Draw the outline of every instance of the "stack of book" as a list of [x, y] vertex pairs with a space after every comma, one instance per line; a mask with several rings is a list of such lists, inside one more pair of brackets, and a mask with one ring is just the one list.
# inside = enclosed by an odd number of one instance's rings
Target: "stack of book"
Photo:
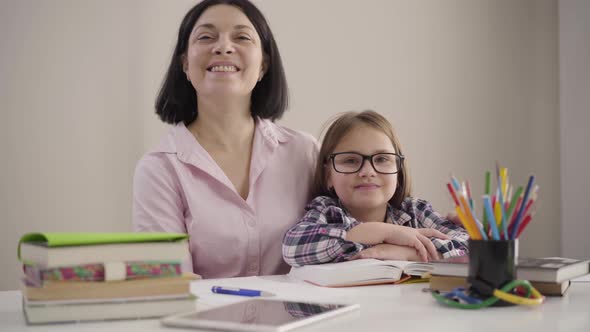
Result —
[[[548, 257], [546, 258], [519, 258], [516, 267], [517, 278], [523, 280], [528, 280], [542, 294], [546, 296], [562, 296], [566, 292], [570, 285], [570, 280], [577, 277], [588, 274], [590, 269], [590, 265], [589, 261], [585, 261], [559, 257]], [[430, 280], [430, 289], [446, 292], [458, 287], [468, 287], [467, 279], [469, 272], [469, 258], [467, 256], [432, 262], [434, 268]]]
[[23, 276], [21, 282], [21, 288], [23, 295], [23, 310], [28, 324], [33, 324], [98, 320], [148, 318], [159, 317], [178, 312], [194, 310], [195, 298], [190, 292], [190, 282], [199, 277], [191, 273], [182, 274], [181, 263], [188, 253], [187, 235], [166, 233], [31, 233], [23, 236], [19, 241], [18, 256], [23, 264]]

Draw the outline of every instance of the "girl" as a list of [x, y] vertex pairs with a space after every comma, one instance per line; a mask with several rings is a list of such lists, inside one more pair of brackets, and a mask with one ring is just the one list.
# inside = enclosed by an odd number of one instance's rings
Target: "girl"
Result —
[[292, 266], [336, 262], [358, 258], [368, 258], [422, 261], [465, 255], [468, 236], [464, 229], [441, 217], [426, 200], [410, 197], [411, 186], [401, 147], [391, 125], [384, 117], [373, 111], [365, 111], [360, 113], [352, 112], [345, 113], [334, 121], [328, 130], [321, 146], [313, 187], [314, 198], [306, 208], [306, 213], [299, 223], [288, 230], [283, 239], [283, 259]]

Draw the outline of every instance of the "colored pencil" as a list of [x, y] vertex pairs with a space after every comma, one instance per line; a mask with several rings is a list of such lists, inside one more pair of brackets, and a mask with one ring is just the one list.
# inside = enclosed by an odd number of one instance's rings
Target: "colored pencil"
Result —
[[511, 237], [513, 240], [516, 236], [516, 232], [522, 219], [524, 216], [524, 212], [526, 205], [528, 202], [529, 195], [534, 181], [534, 175], [531, 175], [528, 182], [520, 209], [514, 222], [514, 226], [512, 230]]
[[506, 215], [509, 221], [509, 229], [510, 229], [513, 223], [513, 216], [515, 209], [517, 205], [521, 200], [521, 195], [523, 190], [523, 186], [519, 186], [513, 196], [509, 207]]
[[493, 212], [489, 195], [484, 195], [483, 198], [484, 211], [487, 215], [489, 220], [489, 225], [492, 233], [492, 237], [495, 241], [500, 239]]
[[455, 204], [455, 206], [460, 206], [460, 203], [452, 186], [451, 183], [447, 183], [447, 187], [450, 194]]
[[[490, 172], [488, 171], [486, 171], [485, 176], [485, 190], [484, 194], [487, 195], [491, 194], [490, 193]], [[489, 229], [487, 214], [483, 210], [483, 214], [482, 218], [484, 227], [484, 230], [488, 231]]]
[[468, 204], [464, 196], [460, 195], [459, 198], [460, 201], [464, 212], [465, 218], [468, 223], [473, 231], [474, 235], [474, 236], [471, 237], [476, 240], [480, 240], [483, 238], [481, 233], [477, 230], [479, 229], [475, 221], [471, 212]]

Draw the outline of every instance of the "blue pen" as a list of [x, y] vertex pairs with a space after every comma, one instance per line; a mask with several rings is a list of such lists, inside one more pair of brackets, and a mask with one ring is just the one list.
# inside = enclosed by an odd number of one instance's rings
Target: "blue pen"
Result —
[[251, 297], [258, 297], [275, 296], [272, 293], [258, 290], [245, 289], [239, 288], [225, 287], [217, 286], [213, 286], [211, 289], [212, 293], [233, 295]]

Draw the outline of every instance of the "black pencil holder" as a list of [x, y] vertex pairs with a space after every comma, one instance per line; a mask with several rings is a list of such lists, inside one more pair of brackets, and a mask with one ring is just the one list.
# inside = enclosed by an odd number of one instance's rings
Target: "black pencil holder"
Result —
[[[515, 240], [473, 240], [469, 239], [469, 275], [468, 280], [472, 294], [481, 298], [488, 298], [492, 296], [495, 289], [500, 289], [508, 283], [516, 279], [516, 270], [515, 266], [516, 260]], [[493, 305], [500, 306], [512, 305], [513, 304], [500, 300]]]

